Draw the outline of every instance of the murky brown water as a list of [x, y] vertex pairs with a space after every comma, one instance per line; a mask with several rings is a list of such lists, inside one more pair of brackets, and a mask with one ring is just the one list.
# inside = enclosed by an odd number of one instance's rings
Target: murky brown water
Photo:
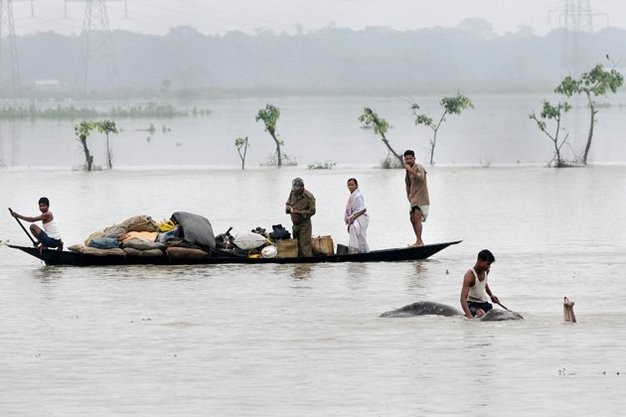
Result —
[[[434, 168], [430, 168], [431, 214], [425, 226], [426, 241], [465, 240], [425, 261], [409, 263], [178, 267], [126, 267], [92, 268], [46, 267], [25, 254], [0, 246], [0, 416], [317, 416], [324, 415], [403, 416], [434, 415], [533, 416], [537, 415], [616, 416], [624, 414], [626, 380], [624, 272], [626, 268], [626, 167], [555, 170], [539, 168]], [[92, 232], [136, 214], [149, 214], [159, 220], [180, 209], [207, 215], [218, 233], [231, 226], [241, 230], [290, 223], [282, 210], [292, 176], [301, 176], [318, 201], [318, 213], [314, 218], [314, 234], [331, 234], [339, 244], [348, 241], [341, 218], [347, 195], [345, 179], [357, 176], [371, 212], [369, 236], [371, 248], [403, 246], [411, 240], [401, 171], [339, 168], [329, 171], [297, 170], [118, 170], [90, 174], [66, 171], [0, 170], [0, 197], [3, 206], [34, 213], [38, 196], [48, 195], [67, 243], [79, 242]], [[523, 322], [482, 323], [459, 318], [426, 317], [403, 319], [380, 319], [378, 314], [418, 300], [432, 300], [457, 305], [462, 275], [486, 246], [497, 256], [489, 282], [503, 304], [524, 314]], [[8, 214], [0, 224], [0, 240], [28, 244], [27, 238]], [[562, 296], [575, 300], [578, 324], [562, 324]]]

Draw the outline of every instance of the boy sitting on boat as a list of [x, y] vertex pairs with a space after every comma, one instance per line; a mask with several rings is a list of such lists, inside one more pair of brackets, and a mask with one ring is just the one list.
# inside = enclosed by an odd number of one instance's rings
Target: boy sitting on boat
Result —
[[[60, 233], [52, 212], [48, 209], [50, 205], [48, 197], [41, 197], [38, 202], [38, 204], [41, 215], [31, 217], [22, 215], [12, 210], [10, 212], [13, 217], [19, 219], [32, 223], [30, 226], [30, 231], [39, 242], [39, 248], [55, 248], [60, 251], [63, 250], [63, 243], [61, 239]], [[33, 223], [41, 220], [44, 231], [37, 225]]]

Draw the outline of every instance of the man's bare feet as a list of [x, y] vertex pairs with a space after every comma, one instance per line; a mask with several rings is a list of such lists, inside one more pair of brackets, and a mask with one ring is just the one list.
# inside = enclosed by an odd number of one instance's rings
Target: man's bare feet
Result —
[[420, 247], [424, 246], [424, 244], [422, 241], [421, 243], [415, 242], [417, 243], [409, 244], [407, 245], [410, 247]]

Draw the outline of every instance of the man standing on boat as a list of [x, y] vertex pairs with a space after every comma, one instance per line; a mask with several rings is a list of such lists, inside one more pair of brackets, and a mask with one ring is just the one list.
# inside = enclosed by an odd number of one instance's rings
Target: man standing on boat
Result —
[[312, 256], [312, 247], [311, 243], [312, 235], [312, 226], [310, 218], [316, 213], [315, 198], [312, 193], [305, 189], [303, 180], [300, 178], [294, 178], [292, 182], [292, 189], [287, 200], [286, 205], [285, 212], [291, 216], [293, 237], [298, 240], [298, 256]]
[[63, 250], [63, 243], [56, 223], [53, 215], [49, 208], [50, 203], [48, 197], [41, 197], [38, 202], [39, 210], [41, 211], [41, 215], [32, 217], [24, 216], [16, 212], [11, 210], [11, 214], [14, 218], [33, 223], [41, 220], [44, 230], [35, 224], [30, 224], [30, 230], [31, 232], [39, 242], [41, 248], [57, 248], [58, 251]]
[[425, 246], [422, 237], [422, 222], [425, 222], [428, 215], [429, 205], [429, 196], [426, 175], [427, 173], [423, 166], [415, 162], [415, 155], [413, 150], [406, 150], [403, 155], [404, 156], [405, 180], [407, 197], [410, 203], [410, 220], [416, 237], [416, 241], [412, 246]]
[[488, 302], [489, 298], [495, 303], [499, 303], [499, 298], [492, 293], [487, 280], [491, 264], [495, 262], [495, 258], [491, 251], [484, 249], [478, 253], [476, 264], [472, 268], [468, 270], [464, 276], [460, 300], [463, 311], [468, 318], [478, 317], [479, 318], [483, 316], [493, 308], [492, 304]]

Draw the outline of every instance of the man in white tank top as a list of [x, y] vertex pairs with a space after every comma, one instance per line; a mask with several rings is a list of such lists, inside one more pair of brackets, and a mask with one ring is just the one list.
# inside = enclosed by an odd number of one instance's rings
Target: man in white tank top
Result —
[[40, 247], [53, 248], [57, 248], [57, 250], [63, 250], [63, 243], [61, 239], [60, 233], [52, 213], [49, 209], [49, 199], [46, 197], [41, 197], [38, 202], [39, 208], [42, 214], [38, 216], [30, 217], [21, 215], [11, 210], [12, 217], [33, 223], [41, 220], [44, 230], [35, 224], [30, 224], [30, 231], [40, 243]]
[[464, 276], [460, 300], [463, 311], [468, 318], [481, 317], [494, 307], [488, 302], [489, 298], [495, 303], [499, 303], [499, 298], [492, 294], [487, 279], [491, 264], [496, 261], [494, 256], [489, 250], [485, 249], [479, 252], [475, 266], [467, 271]]

